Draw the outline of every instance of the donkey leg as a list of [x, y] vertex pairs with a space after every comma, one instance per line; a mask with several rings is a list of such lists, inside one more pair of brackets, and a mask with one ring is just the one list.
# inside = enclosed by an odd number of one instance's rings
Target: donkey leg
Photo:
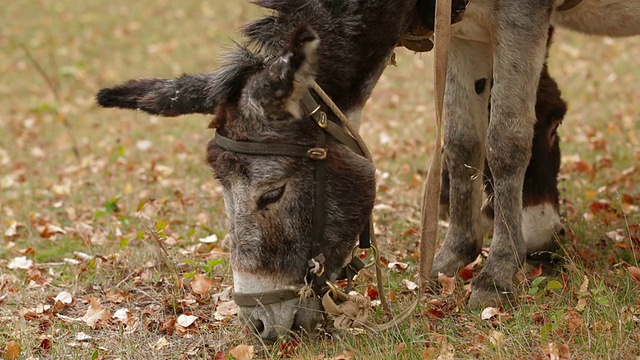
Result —
[[[431, 276], [436, 277], [439, 271], [452, 277], [461, 268], [475, 259], [481, 251], [483, 233], [481, 208], [482, 198], [482, 169], [484, 161], [484, 140], [488, 119], [488, 105], [492, 58], [489, 43], [452, 38], [450, 50], [445, 99], [446, 118], [445, 133], [445, 156], [450, 175], [450, 226], [443, 245], [436, 255]], [[480, 89], [478, 82], [482, 85]]]
[[537, 86], [544, 58], [552, 1], [497, 0], [495, 15], [494, 50], [494, 83], [491, 95], [492, 106], [490, 122], [487, 133], [487, 159], [494, 178], [494, 233], [488, 259], [480, 274], [473, 280], [470, 306], [480, 306], [502, 304], [513, 296], [513, 277], [525, 259], [526, 251], [522, 230], [522, 193], [524, 174], [531, 155], [531, 143], [536, 119], [534, 110]]

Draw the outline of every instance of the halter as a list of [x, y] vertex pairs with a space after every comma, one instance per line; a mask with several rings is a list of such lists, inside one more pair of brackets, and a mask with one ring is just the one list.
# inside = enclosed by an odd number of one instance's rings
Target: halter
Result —
[[[242, 154], [269, 156], [287, 156], [305, 158], [313, 162], [314, 170], [313, 178], [314, 184], [314, 208], [312, 230], [312, 257], [308, 262], [309, 266], [304, 280], [312, 284], [301, 284], [271, 291], [255, 293], [242, 293], [234, 292], [233, 297], [237, 305], [245, 307], [253, 307], [282, 302], [298, 298], [312, 297], [315, 293], [320, 296], [329, 290], [328, 276], [324, 268], [325, 257], [321, 250], [324, 237], [326, 214], [326, 160], [328, 152], [326, 134], [330, 135], [357, 154], [364, 156], [364, 152], [353, 137], [344, 128], [329, 120], [323, 106], [318, 104], [309, 91], [306, 91], [301, 101], [302, 108], [315, 123], [323, 130], [320, 141], [314, 146], [238, 141], [227, 138], [216, 132], [214, 142], [223, 149]], [[354, 256], [351, 260], [342, 270], [342, 276], [350, 281], [364, 265], [360, 259]], [[364, 249], [370, 248], [370, 225], [368, 221], [359, 237], [359, 248]], [[310, 286], [310, 291], [304, 291]]]

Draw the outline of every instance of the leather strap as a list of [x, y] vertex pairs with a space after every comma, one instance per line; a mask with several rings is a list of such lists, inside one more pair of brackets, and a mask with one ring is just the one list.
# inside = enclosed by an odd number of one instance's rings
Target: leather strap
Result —
[[581, 3], [583, 1], [581, 0], [565, 0], [561, 5], [556, 8], [556, 10], [561, 11], [566, 11], [571, 9], [575, 7]]
[[341, 143], [349, 148], [354, 152], [364, 157], [364, 153], [355, 139], [342, 127], [334, 122], [327, 119], [326, 111], [314, 98], [309, 91], [306, 91], [301, 100], [301, 104], [305, 113], [306, 113], [323, 129]]
[[247, 307], [253, 307], [277, 303], [299, 298], [299, 291], [301, 287], [296, 287], [292, 288], [288, 288], [256, 293], [241, 293], [233, 292], [233, 299], [238, 306]]
[[214, 138], [215, 143], [219, 146], [227, 150], [240, 153], [255, 155], [271, 155], [282, 156], [305, 157], [321, 160], [313, 155], [313, 150], [319, 151], [324, 150], [326, 155], [326, 149], [322, 147], [312, 147], [288, 144], [266, 143], [254, 142], [236, 141], [223, 136], [216, 132]]

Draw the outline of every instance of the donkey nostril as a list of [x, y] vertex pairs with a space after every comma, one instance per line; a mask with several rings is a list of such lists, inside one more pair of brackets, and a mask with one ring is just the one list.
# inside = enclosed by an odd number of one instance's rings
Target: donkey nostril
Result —
[[256, 334], [260, 335], [265, 329], [265, 325], [263, 321], [259, 319], [255, 319], [255, 318], [251, 320], [253, 329]]
[[566, 236], [568, 232], [566, 227], [562, 224], [557, 224], [555, 230], [555, 231], [558, 235], [562, 237]]

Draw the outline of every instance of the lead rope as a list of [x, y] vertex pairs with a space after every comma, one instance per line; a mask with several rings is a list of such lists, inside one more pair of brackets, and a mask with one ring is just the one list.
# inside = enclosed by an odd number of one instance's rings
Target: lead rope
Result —
[[[373, 161], [371, 154], [363, 139], [344, 114], [332, 100], [314, 80], [311, 84], [311, 88], [318, 94], [323, 101], [338, 118], [342, 124], [351, 134], [363, 153], [364, 157], [371, 161]], [[380, 300], [384, 310], [389, 316], [393, 316], [393, 312], [386, 298], [385, 293], [382, 274], [377, 258], [374, 259], [375, 265], [376, 279], [378, 290]], [[371, 242], [373, 247], [377, 249], [378, 245], [373, 225], [373, 216], [371, 216], [369, 221]]]
[[425, 181], [422, 205], [420, 250], [420, 282], [423, 293], [426, 290], [433, 264], [438, 231], [438, 216], [439, 198], [441, 183], [442, 153], [442, 129], [444, 125], [444, 102], [448, 56], [450, 38], [451, 0], [436, 0], [436, 8], [434, 38], [434, 92], [436, 104], [436, 137], [434, 153]]
[[[442, 162], [442, 129], [444, 121], [444, 100], [449, 43], [450, 39], [451, 0], [436, 0], [436, 7], [434, 39], [435, 46], [434, 55], [435, 59], [434, 68], [434, 88], [436, 104], [436, 141], [434, 153], [425, 182], [422, 205], [420, 249], [420, 292], [409, 307], [394, 317], [385, 295], [381, 270], [375, 258], [376, 278], [379, 295], [384, 309], [393, 319], [383, 324], [376, 324], [369, 321], [370, 303], [361, 295], [349, 295], [334, 288], [323, 296], [322, 303], [325, 311], [334, 317], [334, 323], [337, 328], [362, 327], [375, 331], [382, 331], [395, 327], [411, 315], [416, 308], [421, 295], [426, 291], [429, 277], [433, 263], [438, 226], [437, 216], [438, 212], [440, 187], [440, 177]], [[349, 122], [347, 118], [315, 81], [310, 86], [339, 119], [344, 127], [349, 131], [356, 141], [367, 159], [372, 160], [371, 155], [363, 140], [359, 134]], [[373, 219], [371, 219], [371, 242], [377, 249], [377, 242], [373, 228]], [[342, 300], [343, 304], [337, 305], [331, 296], [332, 292], [336, 299]]]

